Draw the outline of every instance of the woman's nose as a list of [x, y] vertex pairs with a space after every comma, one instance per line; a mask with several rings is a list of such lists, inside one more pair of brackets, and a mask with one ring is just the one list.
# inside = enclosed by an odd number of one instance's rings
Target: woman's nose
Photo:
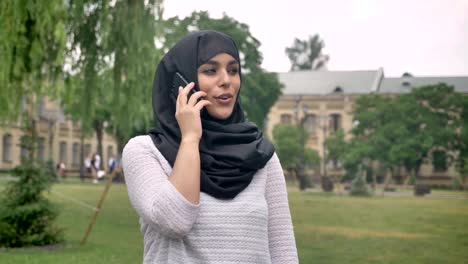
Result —
[[231, 77], [228, 72], [227, 70], [223, 70], [221, 71], [220, 72], [221, 86], [229, 87], [229, 86], [231, 83]]

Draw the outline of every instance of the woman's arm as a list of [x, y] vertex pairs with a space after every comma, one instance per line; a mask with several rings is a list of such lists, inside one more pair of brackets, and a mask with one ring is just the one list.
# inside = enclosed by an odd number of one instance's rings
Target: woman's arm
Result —
[[283, 264], [298, 263], [297, 251], [293, 229], [289, 207], [285, 180], [282, 168], [276, 153], [275, 153], [267, 165], [266, 199], [267, 200], [269, 216], [268, 225], [268, 229], [269, 245], [272, 262], [273, 264], [279, 263]]
[[157, 150], [149, 136], [141, 136], [131, 139], [126, 145], [122, 154], [122, 162], [128, 194], [132, 205], [140, 216], [146, 223], [157, 226], [162, 233], [170, 237], [181, 238], [185, 236], [191, 229], [198, 215], [199, 206], [193, 204], [184, 197], [174, 186], [168, 179], [168, 176], [161, 166], [160, 160], [164, 158]]
[[198, 101], [202, 96], [206, 96], [206, 93], [202, 91], [195, 92], [192, 96], [188, 97], [190, 90], [194, 88], [194, 83], [190, 82], [185, 88], [180, 87], [177, 99], [175, 116], [179, 125], [182, 137], [175, 163], [169, 180], [184, 197], [193, 204], [198, 204], [200, 195], [200, 165], [199, 144], [202, 134], [202, 130], [200, 112], [202, 108], [212, 103], [206, 100], [202, 100]]

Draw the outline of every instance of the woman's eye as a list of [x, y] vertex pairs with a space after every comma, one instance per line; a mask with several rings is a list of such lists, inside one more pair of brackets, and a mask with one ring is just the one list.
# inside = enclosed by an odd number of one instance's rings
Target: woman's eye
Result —
[[228, 72], [233, 75], [236, 75], [239, 71], [239, 69], [237, 68], [231, 68], [233, 69], [229, 69]]
[[203, 73], [208, 75], [212, 75], [216, 73], [216, 70], [213, 68], [209, 69], [206, 69], [202, 71]]

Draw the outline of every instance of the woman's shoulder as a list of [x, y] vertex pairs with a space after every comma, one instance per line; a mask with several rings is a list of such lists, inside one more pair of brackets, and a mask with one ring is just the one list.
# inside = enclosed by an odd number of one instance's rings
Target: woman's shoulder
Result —
[[126, 156], [145, 153], [146, 154], [150, 153], [155, 154], [158, 156], [159, 152], [149, 135], [141, 135], [132, 138], [127, 142], [123, 149], [123, 151], [122, 156]]
[[125, 151], [125, 149], [134, 148], [139, 148], [144, 147], [146, 148], [151, 146], [152, 145], [153, 145], [151, 137], [148, 135], [142, 135], [134, 137], [130, 139], [129, 139], [124, 148]]
[[275, 151], [267, 163], [267, 165], [275, 164], [280, 162], [278, 157], [276, 151]]

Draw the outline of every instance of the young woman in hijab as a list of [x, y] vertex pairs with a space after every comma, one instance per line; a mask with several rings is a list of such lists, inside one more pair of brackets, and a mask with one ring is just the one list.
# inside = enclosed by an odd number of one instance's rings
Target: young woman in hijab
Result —
[[[266, 140], [256, 126], [246, 120], [240, 105], [241, 75], [241, 64], [237, 47], [229, 36], [215, 31], [201, 31], [189, 35], [182, 39], [166, 54], [158, 65], [153, 84], [153, 111], [157, 126], [149, 135], [136, 137], [130, 140], [124, 148], [122, 161], [130, 200], [140, 217], [141, 231], [144, 236], [144, 263], [298, 263], [297, 252], [287, 197], [284, 175], [273, 145]], [[192, 82], [184, 87], [173, 89], [173, 79], [176, 71]]]

